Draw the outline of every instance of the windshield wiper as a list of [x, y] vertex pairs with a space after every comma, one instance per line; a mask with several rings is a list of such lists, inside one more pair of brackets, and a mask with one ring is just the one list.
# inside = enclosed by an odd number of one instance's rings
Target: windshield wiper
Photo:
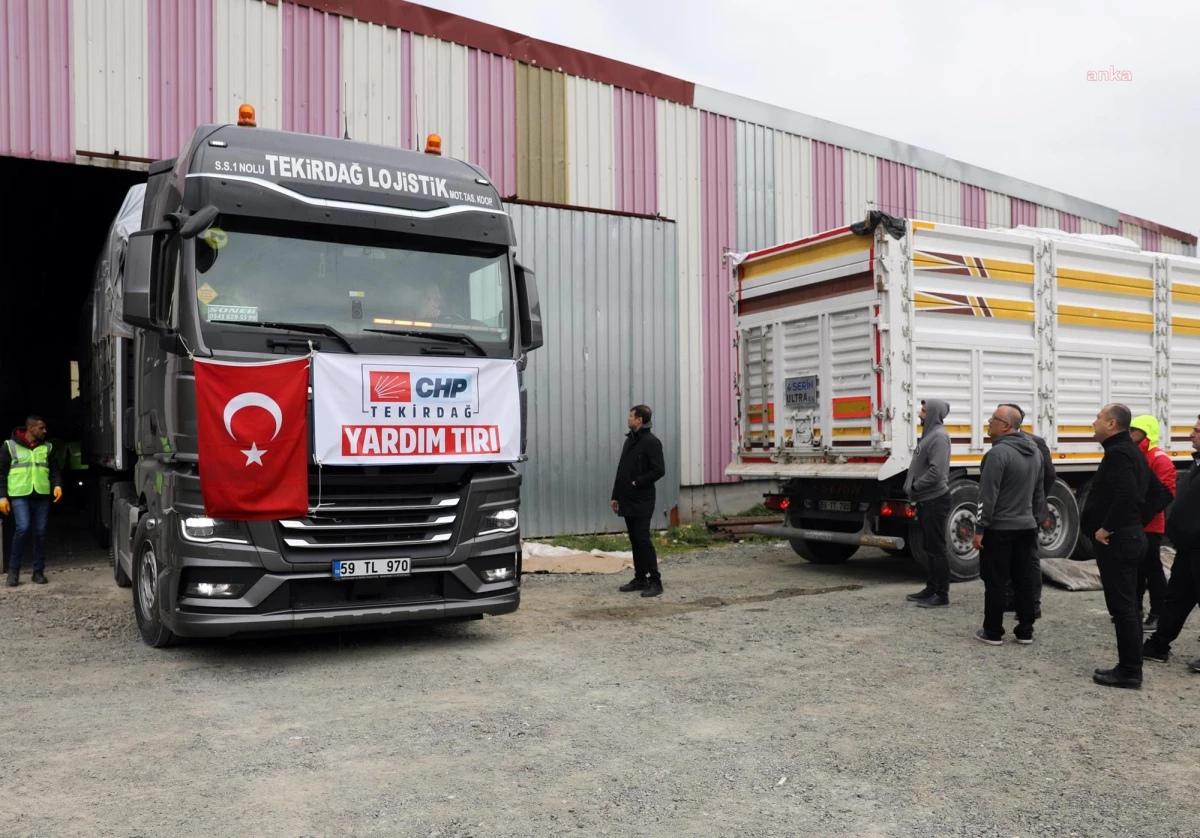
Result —
[[340, 341], [351, 353], [358, 354], [358, 350], [350, 340], [341, 332], [333, 327], [324, 324], [304, 323], [294, 323], [275, 321], [241, 321], [213, 320], [208, 322], [229, 325], [280, 329], [307, 333], [328, 335]]
[[395, 336], [408, 337], [437, 341], [458, 343], [467, 345], [473, 348], [481, 355], [486, 355], [486, 352], [478, 342], [465, 333], [457, 332], [436, 332], [417, 330], [387, 329], [368, 328], [361, 330], [365, 332], [377, 333]]

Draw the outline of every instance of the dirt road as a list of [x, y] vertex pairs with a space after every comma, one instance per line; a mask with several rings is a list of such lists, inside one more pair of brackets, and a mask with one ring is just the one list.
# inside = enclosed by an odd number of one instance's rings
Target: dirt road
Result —
[[667, 595], [655, 602], [615, 592], [623, 577], [527, 577], [521, 611], [478, 623], [414, 630], [194, 645], [155, 652], [137, 640], [128, 591], [116, 588], [100, 556], [51, 574], [51, 585], [0, 589], [0, 620], [6, 641], [0, 663], [0, 835], [29, 836], [719, 836], [1176, 836], [1197, 834], [1196, 788], [1200, 788], [1200, 676], [1189, 674], [1183, 661], [1200, 655], [1200, 617], [1187, 627], [1170, 665], [1148, 664], [1143, 692], [1110, 691], [1091, 685], [1091, 670], [1115, 663], [1115, 642], [1100, 593], [1068, 593], [1048, 587], [1034, 646], [987, 647], [970, 638], [983, 613], [980, 582], [953, 586], [953, 608], [929, 613], [902, 602], [921, 582], [905, 562], [877, 556], [830, 568], [805, 564], [786, 547], [746, 545], [674, 557], [663, 564]]

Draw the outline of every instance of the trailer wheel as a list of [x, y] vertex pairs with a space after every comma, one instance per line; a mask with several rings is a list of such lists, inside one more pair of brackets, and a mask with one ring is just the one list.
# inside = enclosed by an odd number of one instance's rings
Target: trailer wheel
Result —
[[[1081, 561], [1092, 560], [1096, 559], [1093, 540], [1088, 535], [1080, 531], [1074, 546], [1074, 552], [1070, 555], [1070, 559]], [[1085, 507], [1091, 486], [1090, 480], [1075, 493], [1076, 509], [1080, 511]], [[1078, 523], [1076, 529], [1080, 529]]]
[[[950, 484], [950, 512], [947, 523], [947, 534], [946, 539], [951, 581], [969, 581], [979, 577], [979, 555], [972, 542], [976, 526], [979, 498], [979, 485], [970, 479], [959, 479]], [[929, 555], [925, 547], [920, 525], [915, 522], [909, 525], [908, 542], [915, 560], [926, 571], [929, 566]]]
[[[858, 550], [857, 545], [849, 545], [812, 541], [804, 539], [789, 539], [789, 544], [797, 555], [811, 563], [828, 565], [844, 563], [850, 559]], [[789, 526], [798, 527], [798, 523], [791, 521], [789, 516]]]
[[178, 639], [163, 623], [159, 603], [161, 596], [159, 585], [161, 577], [161, 567], [157, 557], [154, 540], [146, 526], [146, 518], [139, 523], [133, 542], [133, 606], [140, 633], [145, 643], [155, 648], [162, 648], [172, 645]]
[[1074, 494], [1067, 485], [1060, 480], [1056, 480], [1052, 488], [1048, 500], [1050, 526], [1038, 530], [1038, 558], [1068, 558], [1074, 553], [1080, 535], [1079, 511]]

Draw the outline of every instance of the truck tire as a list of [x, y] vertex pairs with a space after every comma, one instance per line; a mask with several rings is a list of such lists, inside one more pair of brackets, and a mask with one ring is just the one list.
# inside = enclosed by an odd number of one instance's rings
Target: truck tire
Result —
[[[979, 498], [979, 488], [977, 482], [961, 477], [950, 484], [950, 512], [947, 522], [946, 541], [951, 581], [969, 581], [979, 577], [979, 555], [972, 543], [977, 518]], [[914, 521], [908, 528], [908, 544], [918, 565], [927, 570], [929, 566], [929, 555], [925, 547], [920, 525]]]
[[[118, 587], [125, 588], [131, 587], [132, 581], [120, 565], [118, 554], [118, 538], [114, 536], [109, 539], [109, 554], [113, 569], [113, 574], [115, 582]], [[114, 534], [119, 532], [119, 513], [118, 504], [114, 502], [111, 506], [111, 514], [112, 518], [109, 532]]]
[[[1091, 538], [1078, 527], [1080, 530], [1071, 559], [1081, 561], [1095, 560], [1094, 544]], [[1075, 499], [1077, 508], [1080, 512], [1085, 507], [1092, 482], [1088, 480], [1076, 493]]]
[[[827, 565], [838, 564], [848, 561], [858, 550], [857, 545], [849, 545], [812, 541], [804, 539], [789, 539], [789, 544], [797, 555], [811, 563]], [[789, 515], [788, 526], [798, 527], [798, 523], [792, 522]]]
[[145, 643], [153, 648], [165, 648], [176, 642], [177, 638], [163, 623], [159, 605], [160, 595], [158, 584], [161, 568], [153, 538], [146, 526], [146, 519], [139, 523], [133, 542], [133, 606], [139, 630]]
[[1048, 499], [1050, 527], [1038, 530], [1038, 558], [1068, 558], [1075, 552], [1080, 533], [1080, 522], [1079, 510], [1074, 493], [1062, 480], [1056, 480], [1052, 488]]

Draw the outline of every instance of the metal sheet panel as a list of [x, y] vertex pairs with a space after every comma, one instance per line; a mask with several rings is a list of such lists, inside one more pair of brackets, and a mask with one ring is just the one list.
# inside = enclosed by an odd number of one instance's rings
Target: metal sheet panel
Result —
[[704, 480], [705, 484], [729, 482], [724, 472], [730, 460], [734, 436], [734, 412], [733, 383], [736, 366], [732, 345], [733, 317], [728, 294], [732, 288], [730, 272], [723, 259], [724, 250], [736, 246], [736, 138], [734, 121], [714, 114], [701, 113], [701, 199], [705, 392], [704, 404]]
[[658, 213], [657, 178], [656, 102], [653, 97], [623, 89], [616, 89], [614, 93], [614, 136], [615, 204], [618, 211], [652, 215]]
[[567, 97], [569, 157], [569, 201], [572, 205], [605, 209], [615, 209], [614, 193], [615, 179], [614, 161], [615, 147], [614, 119], [615, 115], [613, 86], [568, 75], [566, 79]]
[[1165, 235], [1161, 236], [1159, 249], [1161, 252], [1173, 255], [1185, 255], [1185, 243], [1179, 240]]
[[987, 214], [988, 204], [986, 190], [966, 184], [961, 184], [961, 195], [960, 199], [961, 205], [962, 225], [984, 229], [988, 228], [988, 219]]
[[775, 138], [776, 170], [776, 230], [780, 243], [800, 239], [813, 234], [812, 153], [812, 140], [778, 131]]
[[1087, 219], [1081, 219], [1079, 232], [1084, 234], [1097, 235], [1103, 234], [1103, 226], [1098, 222]]
[[1118, 226], [1112, 226], [1101, 224], [1101, 228], [1104, 235], [1121, 235], [1121, 228]]
[[566, 75], [519, 63], [516, 68], [517, 102], [518, 196], [527, 200], [561, 204], [568, 203]]
[[774, 132], [761, 126], [737, 121], [735, 130], [736, 136], [737, 249], [741, 251], [757, 250], [777, 244], [776, 230], [775, 169]]
[[74, 135], [72, 21], [70, 0], [0, 0], [0, 151], [0, 155], [71, 162], [75, 160]]
[[350, 137], [355, 140], [406, 148], [402, 113], [411, 108], [411, 101], [402, 98], [403, 76], [411, 71], [411, 64], [406, 65], [401, 30], [348, 19], [342, 25], [342, 49], [345, 98], [344, 107]]
[[[878, 158], [876, 167], [878, 180], [876, 206], [884, 212], [898, 217], [913, 218], [918, 216], [917, 171], [909, 166]], [[928, 206], [923, 202], [919, 205], [925, 210]], [[928, 173], [921, 173], [924, 179], [929, 177]], [[852, 158], [856, 155], [852, 152], [848, 155]], [[920, 215], [924, 219], [930, 216]]]
[[544, 349], [531, 353], [525, 379], [528, 390], [528, 462], [524, 464], [523, 536], [621, 531], [624, 522], [610, 510], [612, 480], [624, 439], [628, 409], [635, 404], [647, 403], [654, 412], [652, 425], [664, 448], [666, 475], [656, 485], [655, 528], [667, 526], [670, 510], [678, 504], [680, 480], [679, 362], [676, 225], [670, 222], [535, 206], [509, 205], [518, 241], [518, 256], [537, 276], [546, 331]]
[[332, 136], [343, 136], [345, 129], [342, 117], [342, 85], [341, 30], [342, 18], [291, 3], [282, 2], [282, 110], [284, 130]]
[[845, 154], [844, 183], [843, 190], [845, 198], [845, 217], [841, 223], [854, 223], [864, 219], [870, 210], [880, 208], [880, 161], [872, 155], [847, 150]]
[[1137, 244], [1144, 250], [1143, 237], [1143, 231], [1141, 227], [1125, 222], [1121, 222], [1119, 235], [1129, 239]]
[[1063, 231], [1071, 233], [1081, 233], [1081, 217], [1063, 212], [1059, 212], [1059, 226]]
[[466, 159], [468, 152], [468, 51], [466, 47], [433, 38], [412, 35], [413, 68], [413, 103], [415, 143], [418, 148], [423, 149], [426, 137], [433, 132], [441, 137], [443, 154], [458, 159]]
[[918, 172], [917, 177], [917, 206], [915, 217], [939, 223], [963, 225], [962, 186], [960, 182], [927, 172]]
[[660, 214], [676, 222], [678, 277], [678, 303], [680, 415], [680, 479], [683, 486], [703, 485], [704, 384], [703, 293], [701, 261], [700, 142], [699, 111], [659, 99], [657, 120], [658, 168]]
[[1011, 201], [1008, 195], [987, 191], [987, 216], [989, 229], [1007, 229], [1012, 228]]
[[814, 141], [812, 150], [813, 164], [812, 178], [813, 182], [813, 199], [814, 231], [818, 233], [842, 227], [846, 224], [844, 171], [846, 151], [842, 147]]
[[1038, 215], [1038, 205], [1016, 198], [1011, 198], [1011, 226], [1015, 227], [1023, 225], [1034, 226], [1040, 226]]
[[254, 105], [258, 127], [279, 130], [282, 126], [282, 14], [279, 5], [241, 0], [215, 0], [214, 15], [214, 120], [223, 123], [236, 122], [238, 108], [245, 103]]
[[1142, 247], [1143, 251], [1158, 252], [1162, 251], [1161, 240], [1161, 234], [1157, 231], [1148, 230], [1143, 228], [1142, 241]]
[[468, 159], [486, 171], [502, 197], [512, 197], [517, 193], [516, 109], [515, 63], [511, 59], [471, 49], [468, 54], [468, 95], [469, 129]]
[[1059, 211], [1042, 206], [1038, 206], [1036, 210], [1037, 220], [1037, 226], [1049, 229], [1060, 229], [1060, 223]]
[[214, 112], [214, 15], [213, 0], [147, 0], [148, 68], [148, 116], [150, 156], [159, 159], [172, 157], [179, 153], [198, 125], [212, 123]]
[[76, 150], [140, 157], [148, 157], [146, 7], [145, 0], [112, 0], [105, 3], [77, 2], [73, 4], [74, 29], [72, 39], [74, 55]]

